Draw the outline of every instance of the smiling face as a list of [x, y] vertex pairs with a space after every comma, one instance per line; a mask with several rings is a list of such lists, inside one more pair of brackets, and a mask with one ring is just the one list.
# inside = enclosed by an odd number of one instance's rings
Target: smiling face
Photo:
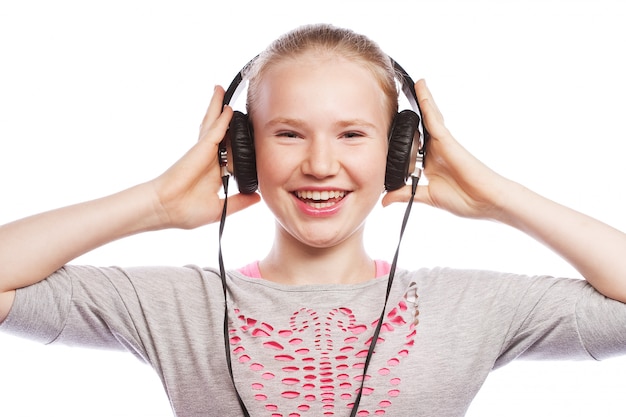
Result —
[[387, 132], [390, 124], [388, 104], [377, 80], [364, 65], [333, 55], [310, 52], [272, 65], [264, 74], [258, 90], [255, 105], [251, 112], [254, 131], [259, 188], [265, 201], [277, 219], [279, 235], [316, 248], [331, 247], [354, 237], [360, 240], [365, 219], [383, 191], [387, 145]]

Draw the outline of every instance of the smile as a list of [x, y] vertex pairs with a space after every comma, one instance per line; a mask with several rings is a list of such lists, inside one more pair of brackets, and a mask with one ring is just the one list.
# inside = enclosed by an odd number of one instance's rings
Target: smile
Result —
[[338, 190], [326, 190], [322, 191], [314, 190], [315, 191], [307, 190], [297, 191], [294, 194], [302, 201], [313, 208], [320, 209], [331, 207], [336, 204], [345, 196], [346, 192]]

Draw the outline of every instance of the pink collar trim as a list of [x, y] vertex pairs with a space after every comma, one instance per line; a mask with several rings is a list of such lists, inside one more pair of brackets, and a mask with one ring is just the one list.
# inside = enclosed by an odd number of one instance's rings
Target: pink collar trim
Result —
[[[255, 261], [237, 270], [244, 275], [251, 278], [255, 278], [262, 279], [262, 278], [259, 266], [259, 261]], [[388, 274], [390, 270], [390, 265], [388, 262], [380, 260], [375, 260], [376, 273], [375, 277], [378, 278], [384, 276]]]

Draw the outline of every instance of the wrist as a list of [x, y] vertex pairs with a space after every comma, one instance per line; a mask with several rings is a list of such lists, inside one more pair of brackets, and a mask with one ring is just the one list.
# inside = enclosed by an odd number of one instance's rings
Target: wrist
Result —
[[499, 222], [513, 227], [520, 228], [522, 222], [521, 214], [527, 211], [529, 206], [533, 204], [532, 202], [534, 193], [524, 186], [514, 181], [501, 177], [501, 180], [493, 195], [492, 204], [492, 219]]
[[160, 201], [155, 185], [151, 182], [147, 182], [138, 185], [127, 190], [133, 205], [136, 204], [135, 209], [135, 213], [136, 219], [134, 220], [135, 228], [134, 233], [138, 233], [148, 231], [153, 231], [165, 229], [171, 227], [171, 223], [170, 218]]

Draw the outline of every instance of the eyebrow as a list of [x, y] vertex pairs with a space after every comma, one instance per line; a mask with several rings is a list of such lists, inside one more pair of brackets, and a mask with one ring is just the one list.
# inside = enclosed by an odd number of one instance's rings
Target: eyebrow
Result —
[[273, 127], [277, 125], [287, 125], [299, 128], [303, 127], [307, 124], [304, 120], [300, 119], [288, 118], [279, 117], [274, 119], [273, 119], [266, 123], [264, 127], [269, 128]]
[[[264, 127], [269, 128], [279, 125], [287, 125], [292, 126], [298, 128], [302, 128], [306, 126], [307, 122], [301, 119], [289, 118], [278, 117], [269, 121]], [[359, 126], [374, 129], [378, 128], [375, 124], [370, 122], [363, 119], [355, 118], [357, 119], [340, 120], [334, 124], [341, 128], [353, 126]]]

